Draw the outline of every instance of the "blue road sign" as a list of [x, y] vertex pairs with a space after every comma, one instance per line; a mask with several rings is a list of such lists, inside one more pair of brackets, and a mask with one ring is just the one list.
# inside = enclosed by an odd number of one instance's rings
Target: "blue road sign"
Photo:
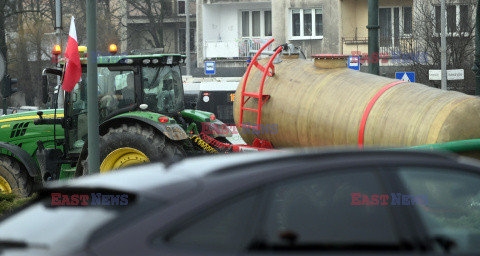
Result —
[[215, 61], [205, 61], [205, 75], [215, 75], [216, 72]]
[[396, 72], [395, 74], [395, 78], [401, 80], [409, 82], [415, 82], [415, 72]]
[[348, 68], [355, 70], [360, 70], [360, 65], [359, 58], [361, 57], [357, 56], [349, 56], [348, 59]]

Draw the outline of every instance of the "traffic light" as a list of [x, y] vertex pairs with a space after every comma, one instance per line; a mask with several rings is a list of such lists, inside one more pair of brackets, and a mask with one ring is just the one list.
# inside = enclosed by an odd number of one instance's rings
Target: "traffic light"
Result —
[[15, 87], [13, 87], [16, 83], [17, 85], [17, 79], [15, 78], [10, 78], [10, 76], [8, 75], [6, 75], [3, 80], [2, 93], [3, 98], [7, 98], [19, 90]]

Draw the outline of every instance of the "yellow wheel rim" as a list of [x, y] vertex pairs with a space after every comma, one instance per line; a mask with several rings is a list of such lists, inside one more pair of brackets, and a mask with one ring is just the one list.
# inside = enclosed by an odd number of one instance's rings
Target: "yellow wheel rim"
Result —
[[102, 162], [100, 168], [100, 172], [103, 173], [113, 170], [129, 166], [134, 165], [150, 162], [148, 157], [140, 151], [134, 148], [124, 147], [125, 148], [120, 148], [113, 151], [109, 154], [107, 156]]
[[3, 193], [12, 193], [12, 190], [9, 183], [8, 183], [6, 179], [1, 176], [0, 177], [0, 192]]

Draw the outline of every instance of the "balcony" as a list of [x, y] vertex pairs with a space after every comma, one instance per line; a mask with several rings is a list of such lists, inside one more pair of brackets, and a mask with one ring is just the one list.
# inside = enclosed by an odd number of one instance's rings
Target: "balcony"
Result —
[[[379, 41], [379, 51], [378, 56], [382, 65], [389, 65], [410, 64], [414, 62], [425, 63], [428, 57], [425, 53], [418, 52], [419, 47], [416, 46], [417, 41], [410, 36], [396, 37], [384, 37], [380, 36]], [[357, 55], [362, 56], [363, 59], [368, 60], [368, 38], [366, 37], [342, 37], [343, 45], [343, 49], [346, 54]]]
[[[245, 58], [251, 56], [250, 51], [254, 51], [259, 50], [267, 41], [268, 43], [269, 38], [261, 38], [253, 39], [248, 38], [243, 39], [231, 41], [206, 41], [204, 47], [205, 57], [206, 59], [223, 58]], [[266, 50], [270, 52], [273, 48], [272, 44]]]

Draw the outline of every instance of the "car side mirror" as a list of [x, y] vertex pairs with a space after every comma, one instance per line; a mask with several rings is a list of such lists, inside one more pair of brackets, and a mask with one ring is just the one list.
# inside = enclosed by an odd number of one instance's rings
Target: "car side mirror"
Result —
[[45, 74], [43, 74], [42, 77], [42, 101], [45, 105], [48, 101], [48, 95], [49, 97], [48, 90], [48, 76]]

